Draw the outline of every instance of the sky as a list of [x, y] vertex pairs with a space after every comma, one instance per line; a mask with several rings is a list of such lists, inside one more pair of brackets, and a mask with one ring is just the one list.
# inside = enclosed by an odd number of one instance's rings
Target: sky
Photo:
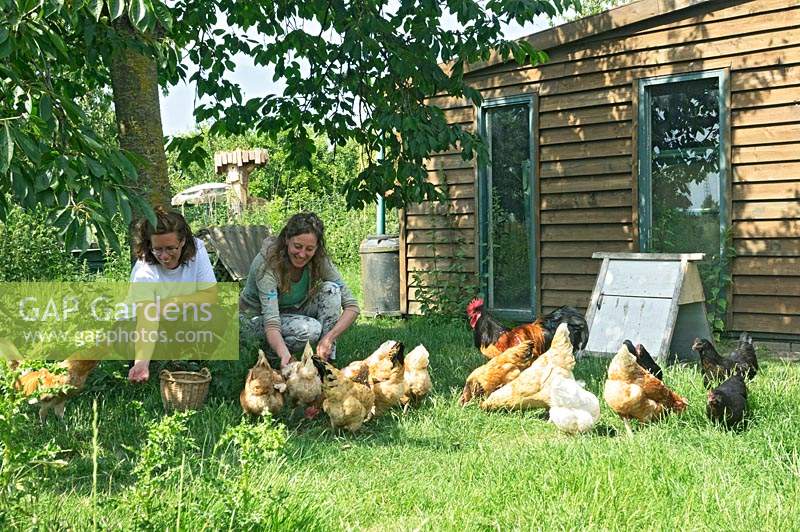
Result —
[[[161, 95], [161, 111], [164, 134], [169, 136], [192, 131], [196, 125], [193, 116], [195, 94], [194, 85], [181, 84], [171, 88], [167, 95]], [[237, 66], [232, 75], [233, 81], [237, 82], [243, 90], [243, 100], [277, 93], [282, 87], [272, 81], [272, 72], [260, 66], [256, 67], [250, 58], [244, 55], [240, 55], [233, 58]], [[506, 37], [512, 39], [526, 36], [549, 27], [549, 19], [542, 16], [533, 23], [522, 26], [515, 23], [505, 26], [504, 30]], [[445, 22], [445, 27], [450, 23]]]

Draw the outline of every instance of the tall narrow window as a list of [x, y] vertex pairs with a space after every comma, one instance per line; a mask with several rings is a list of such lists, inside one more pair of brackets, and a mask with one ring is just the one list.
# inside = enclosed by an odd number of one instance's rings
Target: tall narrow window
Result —
[[723, 71], [644, 80], [640, 83], [639, 122], [641, 127], [639, 149], [639, 189], [640, 239], [641, 249], [652, 252], [703, 252], [707, 259], [700, 265], [707, 291], [718, 284], [719, 265], [725, 249], [724, 237], [727, 226], [727, 165], [723, 141], [728, 119], [724, 96], [728, 79]]
[[535, 304], [535, 224], [532, 205], [533, 175], [532, 169], [533, 149], [532, 119], [533, 115], [533, 98], [531, 96], [489, 102], [481, 109], [481, 132], [488, 145], [489, 161], [481, 166], [479, 175], [480, 203], [480, 264], [490, 308], [511, 317], [526, 318], [532, 315]]

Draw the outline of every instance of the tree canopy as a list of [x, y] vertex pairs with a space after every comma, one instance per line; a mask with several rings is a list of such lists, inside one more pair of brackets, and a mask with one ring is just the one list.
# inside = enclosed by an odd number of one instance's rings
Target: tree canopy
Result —
[[[0, 175], [9, 176], [0, 183], [0, 218], [6, 210], [6, 194], [25, 207], [40, 204], [54, 208], [54, 220], [69, 244], [84, 243], [86, 227], [93, 225], [101, 236], [114, 244], [109, 217], [119, 211], [128, 222], [132, 210], [152, 214], [138, 187], [142, 162], [136, 153], [100, 136], [79, 100], [92, 91], [109, 92], [112, 59], [119, 50], [132, 50], [155, 61], [162, 88], [184, 81], [195, 82], [199, 104], [195, 110], [196, 121], [209, 123], [213, 135], [242, 134], [251, 129], [266, 135], [285, 134], [293, 147], [288, 162], [297, 166], [308, 165], [316, 148], [313, 134], [322, 134], [339, 147], [355, 140], [371, 156], [367, 167], [343, 186], [349, 206], [357, 207], [373, 201], [377, 193], [385, 196], [390, 207], [439, 196], [422, 164], [428, 154], [458, 147], [466, 159], [481, 153], [480, 138], [456, 125], [448, 125], [442, 110], [425, 102], [432, 95], [447, 94], [479, 103], [481, 95], [463, 81], [468, 64], [487, 59], [491, 51], [519, 61], [543, 62], [547, 57], [524, 41], [507, 41], [502, 34], [503, 22], [527, 23], [540, 14], [555, 16], [578, 4], [578, 0], [402, 0], [395, 2], [376, 0], [305, 2], [294, 0], [182, 0], [166, 3], [156, 0], [3, 0], [0, 22]], [[284, 92], [244, 101], [240, 87], [231, 80], [236, 54], [245, 54], [285, 83]], [[173, 137], [168, 146], [185, 165], [209, 156], [200, 137]], [[372, 157], [382, 148], [383, 158]]]

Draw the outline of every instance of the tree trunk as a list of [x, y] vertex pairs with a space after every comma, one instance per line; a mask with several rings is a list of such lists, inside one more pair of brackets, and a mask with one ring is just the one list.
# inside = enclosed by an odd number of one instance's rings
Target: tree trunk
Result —
[[[153, 207], [161, 205], [169, 208], [171, 196], [166, 155], [164, 146], [159, 97], [157, 65], [153, 57], [144, 55], [137, 50], [127, 47], [120, 47], [113, 54], [111, 64], [111, 77], [120, 147], [141, 157], [142, 161], [133, 161], [139, 173], [138, 187], [140, 195], [149, 199]], [[115, 23], [116, 30], [124, 35], [135, 32], [126, 17], [121, 17]]]

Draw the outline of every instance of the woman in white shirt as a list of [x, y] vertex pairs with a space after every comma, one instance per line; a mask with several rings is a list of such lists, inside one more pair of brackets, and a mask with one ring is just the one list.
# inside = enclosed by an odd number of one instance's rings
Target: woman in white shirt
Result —
[[[147, 219], [140, 220], [135, 227], [132, 240], [134, 252], [138, 260], [134, 264], [130, 279], [131, 283], [171, 283], [159, 286], [158, 291], [160, 296], [168, 295], [171, 301], [180, 303], [193, 302], [216, 302], [216, 293], [214, 287], [216, 281], [208, 254], [202, 241], [194, 237], [190, 228], [183, 216], [176, 212], [169, 212], [159, 207], [155, 211], [158, 225], [154, 228]], [[149, 357], [138, 357], [129, 371], [128, 377], [131, 382], [143, 382], [149, 379]], [[137, 356], [142, 353], [137, 345]]]

